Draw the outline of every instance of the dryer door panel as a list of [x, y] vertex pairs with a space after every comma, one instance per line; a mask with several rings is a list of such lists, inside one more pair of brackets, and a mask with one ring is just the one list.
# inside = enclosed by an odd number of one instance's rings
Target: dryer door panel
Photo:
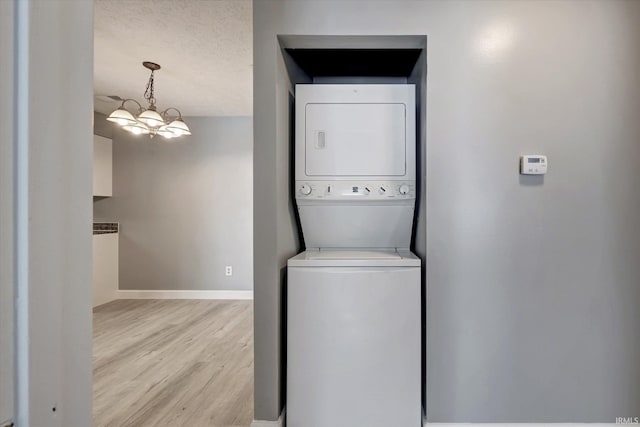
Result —
[[305, 109], [305, 167], [307, 176], [403, 176], [406, 171], [406, 109], [403, 103], [308, 103]]

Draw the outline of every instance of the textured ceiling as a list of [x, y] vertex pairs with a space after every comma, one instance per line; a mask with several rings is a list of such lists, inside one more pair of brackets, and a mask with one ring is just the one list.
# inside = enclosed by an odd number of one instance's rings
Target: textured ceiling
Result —
[[[177, 107], [185, 116], [228, 116], [252, 114], [252, 9], [251, 0], [95, 0], [94, 77], [94, 95], [115, 95], [142, 101], [149, 73], [141, 64], [145, 60], [159, 63], [163, 68], [155, 73], [155, 92], [158, 108]], [[109, 103], [96, 99], [95, 110], [109, 114], [119, 103]]]

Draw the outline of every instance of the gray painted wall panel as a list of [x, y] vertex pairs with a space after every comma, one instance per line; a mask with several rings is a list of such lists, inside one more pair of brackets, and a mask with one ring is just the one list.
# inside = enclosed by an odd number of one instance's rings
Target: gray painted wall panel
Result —
[[[262, 0], [254, 2], [255, 134], [262, 155], [255, 158], [255, 171], [282, 167], [274, 158], [287, 144], [275, 128], [288, 112], [276, 101], [279, 78], [276, 34], [344, 35], [427, 34], [428, 66], [426, 108], [421, 114], [427, 125], [426, 227], [427, 245], [427, 413], [429, 421], [464, 422], [543, 422], [586, 421], [613, 422], [617, 416], [640, 415], [640, 304], [640, 227], [636, 226], [640, 202], [640, 143], [640, 3], [628, 1], [484, 1], [335, 1], [307, 2]], [[273, 274], [256, 281], [256, 372], [278, 372], [279, 319], [281, 282]], [[283, 267], [282, 259], [296, 247], [288, 238], [279, 243], [264, 233], [268, 229], [289, 235], [295, 226], [285, 210], [266, 207], [254, 217], [256, 266], [266, 270]], [[256, 376], [256, 419], [272, 419], [281, 409], [274, 397], [282, 377], [259, 382]], [[518, 174], [518, 156], [529, 152], [549, 155], [549, 173], [543, 178], [521, 178]], [[276, 176], [265, 173], [255, 190], [277, 196], [284, 182]], [[263, 255], [277, 249], [278, 260]], [[257, 345], [268, 336], [269, 344]]]
[[[161, 138], [136, 137], [118, 129], [113, 129], [102, 114], [95, 114], [95, 133], [108, 137], [113, 135], [113, 197], [94, 201], [94, 216], [96, 220], [120, 221], [120, 266], [119, 289], [166, 290], [253, 290], [252, 220], [252, 118], [245, 117], [186, 118], [193, 135], [179, 140], [168, 142]], [[233, 266], [233, 276], [225, 276], [224, 269], [227, 264]]]
[[[277, 192], [285, 190], [277, 188], [278, 167], [282, 164], [278, 160], [278, 144], [281, 149], [288, 145], [288, 141], [275, 142], [277, 125], [275, 112], [276, 84], [265, 84], [257, 79], [261, 76], [254, 69], [253, 91], [254, 97], [254, 157], [253, 170], [254, 174], [253, 189], [254, 211], [253, 219], [254, 231], [254, 300], [261, 300], [263, 304], [254, 304], [254, 348], [255, 360], [261, 360], [260, 366], [254, 367], [254, 395], [261, 397], [254, 399], [254, 419], [275, 420], [279, 417], [283, 403], [281, 396], [282, 344], [281, 338], [282, 318], [282, 264], [277, 255], [278, 223], [279, 216], [286, 222], [286, 215], [279, 215]], [[262, 45], [260, 49], [254, 51], [254, 63], [269, 63], [275, 70], [276, 64], [270, 60], [277, 57], [277, 43], [275, 34], [270, 35], [272, 42]], [[256, 14], [254, 1], [253, 9], [254, 30], [257, 20], [269, 19], [269, 15]], [[256, 115], [256, 106], [259, 99], [265, 100], [264, 107]], [[255, 29], [252, 37], [254, 46], [258, 46], [259, 42]], [[279, 8], [282, 4], [274, 4], [274, 8]]]
[[91, 293], [91, 195], [93, 59], [93, 2], [76, 0], [13, 2], [20, 15], [16, 22], [14, 63], [19, 64], [14, 75], [15, 106], [5, 121], [13, 121], [17, 155], [14, 165], [14, 190], [17, 195], [13, 223], [16, 242], [14, 268], [16, 320], [15, 369], [17, 373], [14, 414], [16, 426], [83, 427], [91, 424], [91, 350], [92, 328]]
[[14, 289], [13, 266], [14, 259], [13, 254], [13, 128], [13, 56], [14, 7], [13, 2], [0, 2], [0, 54], [2, 58], [0, 62], [0, 91], [3, 95], [0, 99], [0, 116], [5, 118], [0, 129], [0, 350], [0, 424], [13, 417], [13, 360], [14, 354], [13, 347], [13, 293]]

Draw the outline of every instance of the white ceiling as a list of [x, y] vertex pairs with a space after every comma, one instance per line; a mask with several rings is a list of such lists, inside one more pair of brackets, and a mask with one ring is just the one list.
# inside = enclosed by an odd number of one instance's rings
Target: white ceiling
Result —
[[[155, 72], [155, 93], [158, 109], [176, 107], [186, 116], [247, 116], [252, 114], [252, 0], [95, 0], [94, 79], [94, 95], [115, 95], [125, 98], [134, 98], [141, 103], [150, 72], [141, 65], [144, 60], [161, 64], [162, 69]], [[116, 102], [109, 103], [95, 99], [95, 110], [108, 114], [120, 104]]]

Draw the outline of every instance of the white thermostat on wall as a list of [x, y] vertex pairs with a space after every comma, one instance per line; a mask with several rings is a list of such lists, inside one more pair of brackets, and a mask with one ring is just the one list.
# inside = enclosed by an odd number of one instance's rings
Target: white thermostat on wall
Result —
[[520, 168], [520, 173], [524, 175], [542, 175], [546, 174], [548, 164], [546, 156], [542, 155], [524, 155], [521, 157]]

